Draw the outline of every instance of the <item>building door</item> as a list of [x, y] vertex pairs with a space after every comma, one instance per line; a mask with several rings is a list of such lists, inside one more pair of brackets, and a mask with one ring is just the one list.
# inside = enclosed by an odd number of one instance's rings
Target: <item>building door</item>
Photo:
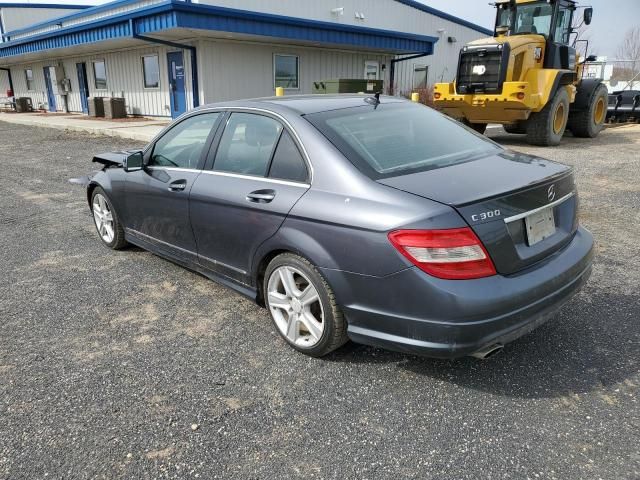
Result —
[[364, 78], [367, 80], [379, 80], [379, 63], [376, 61], [366, 61], [365, 63]]
[[44, 67], [44, 74], [47, 93], [49, 112], [56, 112], [57, 110], [56, 104], [55, 93], [53, 87], [51, 76], [50, 67], [46, 66], [48, 67]]
[[169, 84], [171, 114], [172, 118], [176, 118], [186, 111], [185, 73], [184, 68], [183, 53], [180, 51], [176, 52], [169, 52], [167, 55], [168, 62]]
[[76, 65], [78, 78], [80, 98], [81, 102], [81, 106], [83, 113], [88, 114], [88, 101], [89, 91], [86, 67], [86, 63], [77, 63]]

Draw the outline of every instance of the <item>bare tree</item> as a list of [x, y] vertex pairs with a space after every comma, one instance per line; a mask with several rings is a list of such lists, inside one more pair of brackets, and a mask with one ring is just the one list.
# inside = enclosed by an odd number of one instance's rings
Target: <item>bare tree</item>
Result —
[[640, 68], [640, 27], [634, 27], [628, 30], [623, 39], [616, 52], [616, 56], [618, 60], [623, 60], [626, 62], [617, 64], [614, 66], [612, 79], [621, 80], [630, 80], [636, 77]]
[[617, 56], [619, 60], [629, 60], [640, 61], [640, 27], [634, 27], [627, 31], [622, 42], [617, 49]]

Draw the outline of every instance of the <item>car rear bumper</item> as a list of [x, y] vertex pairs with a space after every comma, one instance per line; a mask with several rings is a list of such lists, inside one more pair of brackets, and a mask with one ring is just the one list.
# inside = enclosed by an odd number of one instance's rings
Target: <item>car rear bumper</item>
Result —
[[326, 269], [321, 270], [333, 288], [348, 322], [348, 336], [356, 342], [399, 351], [443, 358], [453, 358], [468, 355], [497, 343], [507, 343], [527, 333], [554, 316], [558, 309], [580, 290], [590, 276], [593, 253], [593, 238], [587, 230], [579, 228], [571, 242], [561, 250], [526, 270], [507, 276], [498, 275], [480, 279], [463, 281], [443, 280], [432, 277], [414, 267], [385, 277], [373, 277]]

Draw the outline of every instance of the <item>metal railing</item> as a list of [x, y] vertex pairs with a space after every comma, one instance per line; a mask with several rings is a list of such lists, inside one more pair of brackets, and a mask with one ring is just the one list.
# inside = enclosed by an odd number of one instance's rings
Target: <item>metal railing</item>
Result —
[[611, 60], [590, 62], [585, 64], [583, 72], [583, 78], [602, 78], [610, 93], [627, 90], [635, 90], [640, 89], [640, 59], [636, 60]]

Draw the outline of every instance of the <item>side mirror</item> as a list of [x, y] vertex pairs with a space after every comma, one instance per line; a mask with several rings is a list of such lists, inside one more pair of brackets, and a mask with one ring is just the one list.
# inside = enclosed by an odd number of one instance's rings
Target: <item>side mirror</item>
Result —
[[590, 55], [586, 57], [585, 62], [593, 62], [597, 61], [597, 56], [595, 55]]
[[144, 159], [142, 151], [138, 151], [133, 153], [126, 158], [123, 164], [124, 170], [126, 172], [130, 172], [142, 170], [144, 166]]
[[584, 11], [584, 24], [586, 25], [590, 25], [592, 21], [593, 13], [593, 8], [591, 7], [587, 7]]

